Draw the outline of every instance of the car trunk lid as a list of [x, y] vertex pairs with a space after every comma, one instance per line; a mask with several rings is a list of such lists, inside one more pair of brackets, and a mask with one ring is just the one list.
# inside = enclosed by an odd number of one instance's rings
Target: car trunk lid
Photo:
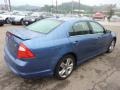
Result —
[[17, 58], [17, 54], [19, 46], [19, 45], [21, 42], [35, 38], [39, 36], [40, 37], [44, 36], [44, 34], [39, 33], [28, 30], [24, 28], [20, 29], [16, 29], [8, 31], [7, 30], [6, 37], [6, 44], [7, 48], [12, 55], [16, 58]]

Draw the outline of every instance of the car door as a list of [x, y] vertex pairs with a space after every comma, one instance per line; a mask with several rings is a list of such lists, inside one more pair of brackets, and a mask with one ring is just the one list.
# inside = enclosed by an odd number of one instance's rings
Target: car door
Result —
[[106, 33], [106, 32], [103, 26], [96, 22], [92, 21], [89, 22], [89, 23], [93, 33], [93, 36], [95, 36], [97, 40], [96, 48], [97, 46], [96, 53], [100, 54], [99, 53], [105, 52], [108, 47], [109, 42], [110, 44], [111, 38], [112, 38], [110, 33]]
[[96, 46], [97, 39], [95, 39], [94, 35], [92, 35], [90, 30], [89, 27], [88, 22], [86, 21], [81, 21], [74, 23], [72, 28], [69, 33], [69, 39], [72, 44], [73, 48], [73, 51], [76, 53], [78, 61], [81, 62], [93, 56], [93, 53], [95, 53], [97, 47]]

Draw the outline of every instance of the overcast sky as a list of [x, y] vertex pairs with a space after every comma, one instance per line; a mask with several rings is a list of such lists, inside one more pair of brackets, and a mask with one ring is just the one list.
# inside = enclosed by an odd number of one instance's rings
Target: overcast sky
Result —
[[[26, 4], [38, 6], [44, 6], [45, 4], [50, 5], [52, 5], [52, 0], [11, 0], [11, 4], [14, 5], [25, 5]], [[113, 4], [117, 3], [119, 7], [120, 3], [120, 0], [81, 0], [82, 5], [83, 4], [90, 5], [92, 5], [90, 6], [95, 5], [108, 4]], [[68, 2], [73, 1], [71, 0], [58, 0], [58, 4], [61, 4], [63, 2]], [[0, 0], [0, 4], [3, 4], [4, 2], [4, 0]], [[53, 0], [53, 4], [55, 5], [55, 1], [57, 0]], [[78, 1], [80, 0], [72, 0], [74, 1]]]

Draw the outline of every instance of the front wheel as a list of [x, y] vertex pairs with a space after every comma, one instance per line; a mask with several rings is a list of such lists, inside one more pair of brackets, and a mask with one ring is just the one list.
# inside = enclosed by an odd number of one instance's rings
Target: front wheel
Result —
[[29, 22], [28, 21], [24, 21], [23, 20], [22, 25], [27, 26], [29, 25]]
[[63, 57], [58, 63], [55, 70], [55, 75], [57, 79], [63, 80], [70, 76], [70, 75], [72, 72], [74, 68], [75, 64], [75, 58], [71, 55], [67, 55]]
[[20, 22], [21, 26], [23, 22], [23, 19], [21, 19]]
[[113, 51], [115, 46], [116, 42], [117, 41], [113, 40], [110, 45], [107, 52], [110, 53]]

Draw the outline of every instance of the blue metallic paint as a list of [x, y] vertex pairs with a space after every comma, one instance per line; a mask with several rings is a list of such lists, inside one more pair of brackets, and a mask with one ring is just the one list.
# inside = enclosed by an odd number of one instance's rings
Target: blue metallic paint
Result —
[[[37, 34], [37, 37], [34, 37], [34, 34], [32, 39], [27, 38], [30, 36], [28, 34], [27, 37], [23, 36], [24, 31], [27, 33], [32, 32], [25, 30], [20, 31], [14, 30], [9, 32], [14, 32], [14, 34], [19, 34], [19, 36], [20, 37], [23, 39], [21, 42], [29, 48], [36, 56], [34, 59], [30, 60], [26, 59], [28, 60], [23, 59], [21, 60], [17, 59], [14, 55], [13, 56], [10, 52], [7, 45], [5, 47], [5, 55], [4, 57], [6, 62], [12, 71], [18, 75], [23, 77], [25, 78], [38, 77], [47, 76], [51, 76], [54, 74], [54, 70], [56, 65], [62, 56], [63, 56], [68, 53], [73, 53], [76, 55], [77, 63], [78, 64], [88, 59], [104, 52], [106, 52], [110, 42], [112, 41], [113, 37], [116, 37], [114, 33], [112, 31], [112, 35], [111, 33], [103, 34], [90, 34], [73, 36], [69, 36], [68, 33], [72, 27], [72, 25], [76, 22], [81, 20], [75, 19], [71, 19], [73, 20], [68, 20], [58, 27], [53, 31], [46, 35], [42, 35]], [[27, 39], [28, 39], [30, 40], [24, 40]], [[20, 43], [19, 41], [18, 45]], [[82, 20], [85, 21], [87, 20]], [[75, 41], [77, 40], [78, 42]], [[18, 33], [22, 33], [20, 34]]]

